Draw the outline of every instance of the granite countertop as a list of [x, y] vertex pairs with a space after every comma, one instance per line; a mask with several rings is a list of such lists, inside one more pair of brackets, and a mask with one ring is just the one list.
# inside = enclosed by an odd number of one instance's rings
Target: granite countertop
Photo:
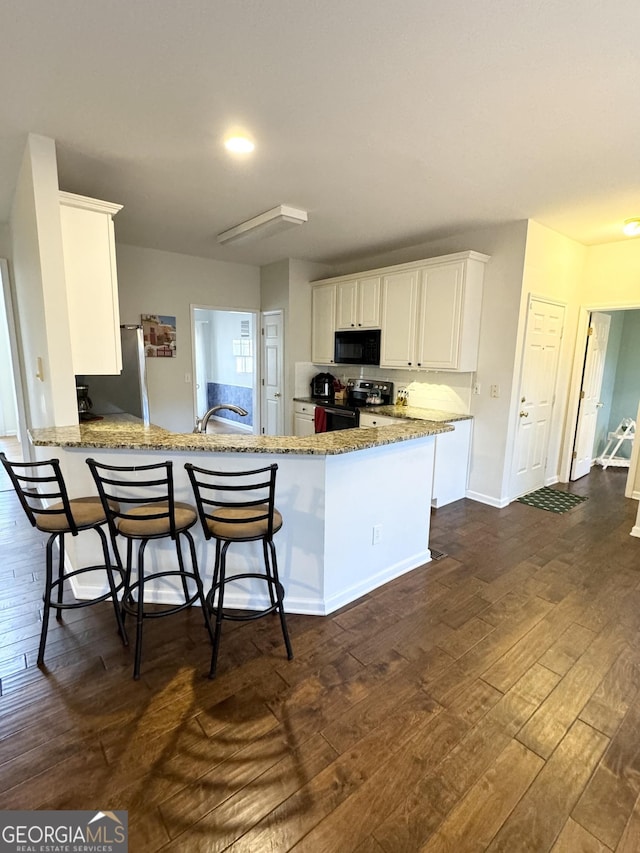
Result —
[[304, 437], [225, 434], [208, 435], [188, 433], [174, 433], [153, 425], [147, 426], [131, 416], [106, 416], [101, 420], [65, 427], [36, 428], [29, 431], [32, 445], [57, 447], [146, 450], [165, 450], [219, 453], [252, 453], [314, 455], [337, 455], [443, 433], [454, 429], [443, 422], [410, 420], [391, 426], [335, 431]]
[[408, 406], [385, 405], [377, 406], [349, 406], [344, 402], [333, 403], [320, 401], [311, 397], [294, 397], [294, 401], [318, 405], [326, 405], [331, 407], [352, 409], [357, 408], [361, 412], [373, 415], [378, 414], [382, 416], [396, 418], [400, 420], [410, 420], [429, 421], [437, 423], [451, 423], [471, 419], [473, 415], [448, 412], [435, 409], [430, 409]]

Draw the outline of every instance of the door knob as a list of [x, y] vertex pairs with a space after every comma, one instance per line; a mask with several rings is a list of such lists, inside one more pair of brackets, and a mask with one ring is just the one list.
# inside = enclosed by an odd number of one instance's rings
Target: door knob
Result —
[[596, 402], [596, 408], [602, 408], [604, 404], [602, 402], [598, 402], [597, 404]]
[[521, 418], [525, 418], [529, 416], [529, 412], [521, 411], [520, 410], [519, 417]]
[[278, 398], [281, 397], [281, 393], [280, 392], [276, 392], [275, 394], [274, 392], [274, 397]]

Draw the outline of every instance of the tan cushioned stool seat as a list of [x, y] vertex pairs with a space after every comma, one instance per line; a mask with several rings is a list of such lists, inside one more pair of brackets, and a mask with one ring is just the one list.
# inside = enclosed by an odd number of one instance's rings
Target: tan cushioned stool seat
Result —
[[[242, 521], [242, 519], [250, 519], [258, 515], [269, 512], [267, 504], [259, 506], [251, 507], [225, 507], [217, 508], [211, 512], [216, 515], [216, 520], [208, 518], [207, 525], [212, 535], [218, 538], [228, 540], [261, 538], [267, 534], [268, 522], [266, 518], [255, 521]], [[282, 526], [283, 520], [279, 511], [274, 508], [273, 533], [277, 532]], [[236, 519], [235, 523], [225, 523], [224, 519]]]
[[[133, 515], [137, 518], [117, 518], [118, 531], [125, 536], [140, 537], [150, 537], [161, 536], [170, 534], [170, 524], [169, 517], [159, 518], [148, 518], [161, 512], [168, 513], [168, 502], [142, 505], [138, 507], [122, 510], [128, 515]], [[175, 501], [175, 524], [176, 530], [183, 530], [194, 524], [197, 518], [196, 511], [189, 503]]]
[[[83, 497], [70, 500], [70, 509], [76, 525], [79, 529], [89, 527], [105, 522], [106, 520], [102, 505], [99, 497]], [[41, 514], [35, 513], [36, 527], [42, 531], [49, 532], [69, 531], [69, 528], [65, 512], [55, 515]], [[51, 510], [62, 510], [64, 505], [61, 501], [47, 508]], [[118, 505], [110, 501], [110, 506], [117, 511]]]

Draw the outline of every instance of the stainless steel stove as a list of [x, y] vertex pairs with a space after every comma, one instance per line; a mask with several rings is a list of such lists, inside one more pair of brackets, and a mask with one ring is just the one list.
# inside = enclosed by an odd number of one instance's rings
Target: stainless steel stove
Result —
[[380, 380], [360, 379], [349, 379], [347, 382], [347, 397], [348, 405], [360, 408], [367, 407], [374, 407], [382, 405], [390, 405], [393, 401], [393, 394], [394, 388], [392, 382]]

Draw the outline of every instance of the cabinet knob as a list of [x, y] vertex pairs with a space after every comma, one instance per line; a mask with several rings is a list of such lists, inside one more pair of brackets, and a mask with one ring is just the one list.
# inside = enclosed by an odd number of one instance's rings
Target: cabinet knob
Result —
[[413, 364], [410, 362], [406, 363], [409, 365], [407, 366], [411, 366]]
[[418, 361], [417, 366], [421, 366], [421, 363], [419, 362]]

